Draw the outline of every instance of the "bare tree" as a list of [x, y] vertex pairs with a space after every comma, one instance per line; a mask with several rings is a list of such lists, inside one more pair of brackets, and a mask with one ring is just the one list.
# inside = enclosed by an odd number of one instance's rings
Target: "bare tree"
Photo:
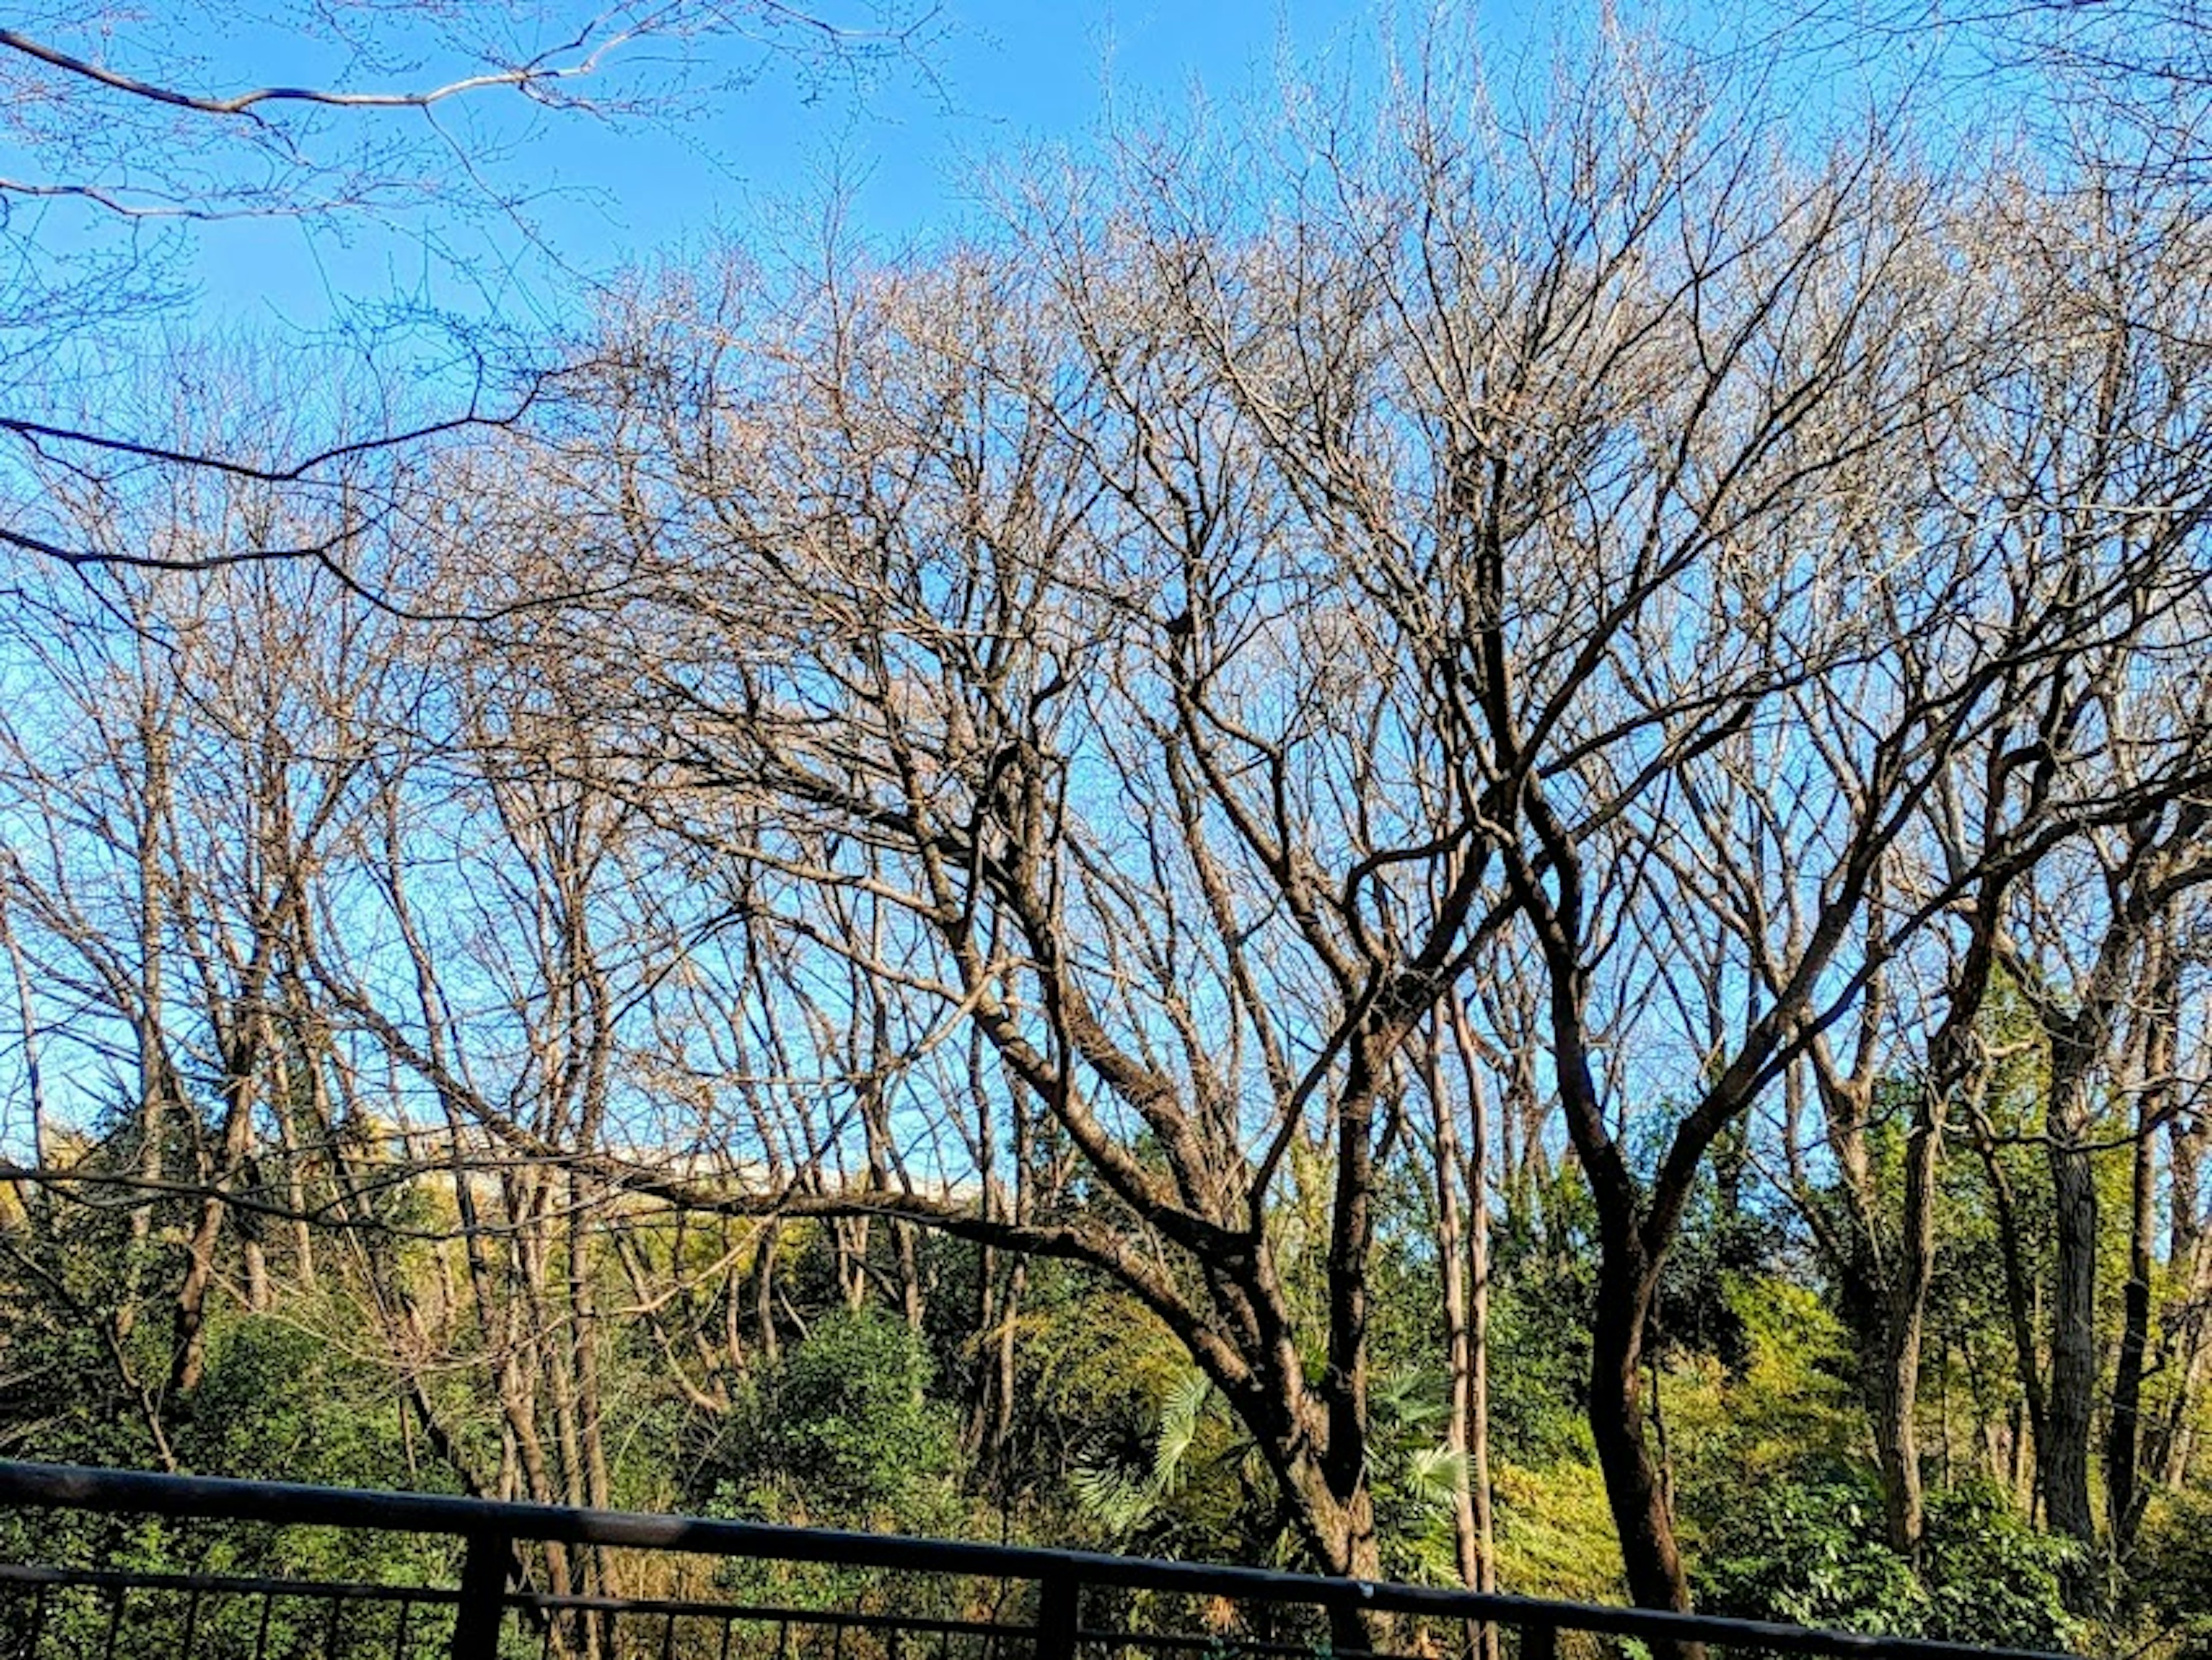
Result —
[[[0, 283], [0, 541], [75, 564], [125, 559], [204, 569], [213, 555], [115, 547], [70, 536], [30, 480], [56, 461], [86, 477], [119, 482], [158, 468], [258, 477], [364, 505], [450, 433], [509, 421], [532, 404], [544, 366], [533, 344], [493, 317], [456, 324], [430, 295], [395, 295], [327, 321], [333, 363], [368, 359], [388, 386], [412, 381], [428, 396], [310, 399], [321, 422], [288, 447], [188, 441], [210, 435], [188, 415], [114, 401], [117, 366], [144, 353], [150, 331], [190, 299], [194, 249], [234, 221], [283, 221], [318, 244], [371, 235], [406, 240], [447, 284], [472, 283], [480, 262], [567, 270], [574, 256], [549, 245], [536, 217], [546, 185], [540, 169], [512, 165], [546, 123], [672, 123], [698, 117], [772, 69], [854, 85], [894, 64], [924, 75], [940, 22], [929, 0], [865, 0], [824, 7], [767, 0], [575, 7], [526, 0], [488, 6], [290, 4], [256, 15], [254, 47], [270, 59], [258, 84], [211, 46], [239, 36], [228, 8], [193, 3], [153, 10], [88, 0], [47, 8], [0, 29], [0, 125], [17, 170], [0, 178], [0, 248], [9, 256]], [[229, 546], [226, 562], [302, 556], [343, 571], [356, 550], [327, 534]]]
[[[1756, 127], [1711, 132], [1696, 94], [1670, 91], [1632, 53], [1528, 127], [1425, 86], [1399, 116], [1399, 147], [1370, 156], [1331, 149], [1328, 184], [1295, 201], [1295, 249], [1244, 262], [1216, 254], [1196, 212], [1152, 237], [1197, 339], [1310, 522], [1326, 527], [1425, 692], [1422, 717], [1516, 919], [1538, 950], [1553, 1071], [1578, 1161], [1597, 1201], [1602, 1252], [1589, 1412], [1632, 1589], [1641, 1602], [1687, 1606], [1662, 1481], [1644, 1433], [1642, 1354], [1658, 1279], [1706, 1154], [1856, 988], [1844, 955], [1867, 916], [1881, 857], [1997, 672], [1988, 660], [1949, 658], [1923, 632], [1928, 589], [1960, 574], [1931, 558], [1889, 587], [1867, 485], [1881, 457], [1911, 447], [1966, 384], [1975, 338], [1941, 269], [1925, 185], [1869, 160], [1803, 174], [1763, 151]], [[1775, 986], [1714, 1044], [1701, 1031], [1676, 1075], [1685, 1104], [1654, 1174], [1637, 1171], [1622, 1134], [1665, 1071], [1644, 1059], [1647, 966], [1635, 920], [1692, 896], [1662, 879], [1696, 788], [1747, 746], [1802, 800], [1829, 805], [1792, 838], [1804, 927], [1769, 942]]]
[[[318, 605], [314, 574], [254, 567], [211, 584], [120, 569], [82, 578], [32, 561], [22, 569], [4, 643], [9, 674], [28, 690], [6, 728], [11, 842], [1, 878], [24, 1032], [53, 1073], [40, 1082], [41, 1110], [76, 1131], [61, 1143], [41, 1133], [17, 1177], [47, 1193], [45, 1213], [121, 1216], [127, 1233], [100, 1318], [114, 1334], [113, 1357], [138, 1397], [158, 1453], [167, 1457], [165, 1421], [189, 1412], [204, 1373], [208, 1310], [227, 1289], [265, 1309], [280, 1262], [304, 1280], [314, 1274], [307, 1224], [331, 1157], [326, 1130], [307, 1134], [291, 1085], [314, 1043], [286, 986], [297, 976], [307, 915], [352, 811], [368, 734], [332, 727], [328, 711], [358, 702], [380, 663], [372, 622]], [[95, 538], [213, 550], [265, 535], [293, 514], [281, 492], [234, 477], [199, 491], [127, 501], [56, 480], [53, 493]], [[155, 1377], [143, 1346], [125, 1346], [155, 1292], [169, 1304], [171, 1337]]]
[[[1121, 1280], [1181, 1338], [1265, 1448], [1316, 1560], [1366, 1572], [1375, 1559], [1364, 1464], [1367, 1263], [1377, 1162], [1398, 1140], [1413, 1040], [1509, 921], [1540, 952], [1558, 1087], [1605, 1241], [1591, 1418], [1638, 1598], [1683, 1607], [1686, 1589], [1642, 1422], [1640, 1353], [1657, 1277], [1706, 1152], [1863, 983], [1853, 964], [1886, 853], [2023, 658], [2063, 648], [2095, 605], [2049, 615], [2045, 591], [2010, 594], [1996, 553], [1929, 544], [1897, 569], [1884, 536], [1926, 526], [1878, 484], [1884, 461], [1928, 441], [1966, 392], [1980, 344], [1924, 184], [1875, 160], [1798, 172], [1629, 54], [1607, 62], [1534, 130], [1490, 110], [1439, 53], [1367, 150], [1317, 106], [1301, 165], [1133, 144], [1117, 190], [1025, 210], [1022, 271], [978, 254], [920, 270], [842, 271], [801, 294], [747, 280], [644, 310], [605, 350], [604, 412], [562, 488], [624, 599], [577, 623], [643, 791], [684, 790], [682, 817], [760, 877], [753, 920], [913, 994], [912, 1029], [974, 1020], [994, 1067], [1088, 1164], [1102, 1201], [1051, 1225], [1012, 1226], [941, 1197], [759, 1193], [732, 1208], [896, 1214], [1006, 1248], [1079, 1257]], [[1803, 930], [1767, 942], [1774, 988], [1707, 1064], [1656, 1177], [1632, 1170], [1607, 1093], [1642, 1087], [1640, 1073], [1597, 1066], [1635, 1022], [1630, 920], [1652, 902], [1687, 783], [1754, 733], [1759, 758], [1832, 806], [1799, 826]], [[1333, 1186], [1321, 1379], [1306, 1378], [1268, 1207], [1285, 1153], [1302, 1140], [1326, 1152]], [[1954, 584], [1987, 609], [1986, 643], [1942, 624]], [[836, 895], [857, 892], [897, 921], [856, 937]], [[1877, 953], [1926, 919], [1918, 910], [1882, 924]]]

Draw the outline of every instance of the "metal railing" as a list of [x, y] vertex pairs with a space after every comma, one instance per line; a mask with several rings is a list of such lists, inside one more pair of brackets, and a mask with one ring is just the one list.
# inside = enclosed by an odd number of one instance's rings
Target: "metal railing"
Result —
[[[1712, 1617], [1243, 1568], [681, 1517], [0, 1462], [0, 1505], [11, 1507], [18, 1538], [100, 1530], [58, 1525], [64, 1514], [337, 1530], [340, 1541], [423, 1535], [449, 1541], [448, 1584], [396, 1584], [287, 1574], [159, 1572], [87, 1562], [0, 1563], [0, 1660], [520, 1660], [527, 1656], [602, 1660], [1446, 1660], [1492, 1635], [1486, 1651], [1509, 1660], [1556, 1660], [1565, 1642], [1590, 1657], [1637, 1645], [1662, 1656], [1708, 1645], [1736, 1655], [1808, 1654], [1857, 1660], [2054, 1660], [2031, 1653]], [[763, 1596], [758, 1588], [781, 1567], [830, 1581], [808, 1596]], [[26, 1530], [26, 1511], [52, 1524]]]

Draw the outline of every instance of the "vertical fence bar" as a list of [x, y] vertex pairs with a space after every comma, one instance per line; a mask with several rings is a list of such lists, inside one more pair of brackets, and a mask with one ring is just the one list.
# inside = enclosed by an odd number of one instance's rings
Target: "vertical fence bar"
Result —
[[113, 1660], [128, 1593], [128, 1586], [117, 1585], [112, 1604], [104, 1651], [105, 1660]]
[[474, 1534], [468, 1535], [449, 1660], [496, 1660], [511, 1555], [510, 1540], [500, 1534]]
[[1067, 1574], [1057, 1574], [1041, 1579], [1037, 1632], [1033, 1660], [1073, 1660], [1077, 1640], [1079, 1581]]

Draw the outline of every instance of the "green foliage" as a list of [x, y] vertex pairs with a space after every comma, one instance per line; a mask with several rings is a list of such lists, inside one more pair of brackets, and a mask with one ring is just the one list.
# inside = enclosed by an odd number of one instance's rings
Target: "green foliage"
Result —
[[1213, 1392], [1203, 1373], [1193, 1369], [1175, 1381], [1161, 1406], [1149, 1463], [1134, 1470], [1104, 1456], [1081, 1461], [1072, 1474], [1071, 1484], [1079, 1503], [1115, 1537], [1132, 1537], [1161, 1513], [1163, 1507], [1186, 1487], [1187, 1459]]
[[1620, 1601], [1626, 1597], [1623, 1565], [1601, 1477], [1593, 1461], [1561, 1459], [1538, 1471], [1504, 1462], [1492, 1468], [1498, 1519], [1498, 1578], [1501, 1588], [1512, 1593], [1588, 1601]]
[[1714, 1613], [1903, 1634], [1920, 1633], [1925, 1605], [1912, 1569], [1882, 1542], [1882, 1502], [1877, 1486], [1863, 1473], [1831, 1465], [1800, 1470], [1794, 1481], [1751, 1483], [1708, 1530], [1698, 1561], [1703, 1600]]
[[[607, 1317], [595, 1332], [615, 1501], [818, 1524], [1091, 1545], [1180, 1557], [1304, 1566], [1275, 1479], [1243, 1425], [1148, 1310], [1086, 1268], [1032, 1262], [1012, 1317], [1016, 1372], [1010, 1436], [994, 1462], [967, 1463], [960, 1437], [995, 1365], [1000, 1329], [975, 1329], [981, 1263], [970, 1246], [939, 1239], [920, 1249], [927, 1316], [920, 1333], [881, 1305], [847, 1306], [851, 1273], [827, 1229], [790, 1225], [775, 1292], [781, 1358], [764, 1365], [742, 1266], [720, 1293], [696, 1304], [714, 1358], [691, 1371], [733, 1397], [723, 1410], [668, 1382], [667, 1328]], [[2068, 1553], [2028, 1523], [2002, 1490], [1966, 1483], [1931, 1491], [1921, 1560], [1909, 1564], [1886, 1546], [1852, 1342], [1835, 1300], [1774, 1217], [1712, 1180], [1699, 1191], [1664, 1286], [1646, 1402], [1701, 1604], [1716, 1611], [2045, 1648], [2106, 1637], [2068, 1621], [2057, 1590]], [[228, 1294], [210, 1301], [205, 1379], [188, 1395], [164, 1399], [179, 1230], [165, 1222], [136, 1249], [118, 1213], [82, 1208], [20, 1232], [0, 1315], [0, 1427], [18, 1455], [152, 1466], [143, 1383], [179, 1464], [211, 1473], [423, 1490], [459, 1485], [414, 1418], [341, 1271], [319, 1292], [279, 1279], [275, 1310], [249, 1314]], [[1571, 1171], [1524, 1189], [1495, 1233], [1492, 1265], [1492, 1468], [1500, 1581], [1509, 1591], [1605, 1602], [1626, 1596], [1618, 1548], [1584, 1415], [1595, 1257], [1588, 1197]], [[1443, 1584], [1455, 1577], [1450, 1500], [1462, 1470], [1446, 1446], [1435, 1251], [1419, 1179], [1391, 1183], [1375, 1258], [1370, 1481], [1386, 1574]], [[72, 1518], [37, 1527], [0, 1517], [0, 1554], [201, 1571], [433, 1582], [451, 1578], [447, 1543]], [[2018, 1389], [1996, 1265], [1998, 1228], [1987, 1174], [1968, 1156], [1947, 1159], [1923, 1420], [2003, 1423]], [[459, 1357], [419, 1380], [471, 1468], [501, 1468], [502, 1421], [479, 1371], [501, 1339], [477, 1327], [459, 1248], [383, 1241], [377, 1273], [441, 1309]], [[2188, 1493], [2155, 1500], [2123, 1588], [2123, 1615], [2195, 1660], [2211, 1660], [2212, 1505]], [[900, 1592], [875, 1575], [788, 1564], [725, 1567], [725, 1589], [764, 1600], [871, 1606]], [[1318, 1310], [1326, 1203], [1304, 1166], [1274, 1228], [1297, 1295]], [[2002, 1462], [1973, 1438], [1929, 1431], [1929, 1479]], [[2033, 1147], [2004, 1150], [2024, 1210], [2048, 1189]], [[643, 1284], [675, 1275], [674, 1245], [639, 1235]], [[609, 1256], [598, 1277], [603, 1309], [619, 1307], [630, 1286]], [[866, 1268], [882, 1286], [902, 1270], [880, 1231]], [[726, 1241], [690, 1240], [684, 1260], [703, 1276]], [[137, 1312], [118, 1355], [106, 1323], [126, 1296]], [[2021, 1240], [2039, 1273], [2047, 1223], [2030, 1215]], [[1895, 1136], [1876, 1128], [1878, 1179], [1895, 1177]], [[2004, 1108], [2033, 1126], [2027, 1093]]]
[[2003, 1493], [1985, 1484], [1973, 1482], [1936, 1492], [1928, 1499], [1922, 1567], [1929, 1604], [1923, 1635], [1946, 1639], [2051, 1650], [2075, 1648], [2085, 1635], [2063, 1607], [2060, 1579], [2075, 1556], [2072, 1543], [2033, 1529]]
[[1250, 1488], [1255, 1453], [1201, 1371], [1188, 1368], [1173, 1377], [1161, 1399], [1146, 1442], [1103, 1442], [1070, 1471], [1069, 1486], [1079, 1508], [1117, 1548], [1155, 1554], [1207, 1557], [1254, 1548], [1271, 1552], [1276, 1541], [1254, 1536], [1255, 1523], [1243, 1501]]
[[2056, 1650], [2077, 1643], [2082, 1634], [2063, 1605], [2059, 1581], [2070, 1547], [2029, 1527], [2002, 1493], [1982, 1485], [1966, 1486], [1929, 1494], [1919, 1570], [1891, 1548], [1886, 1541], [1880, 1487], [1866, 1468], [1827, 1462], [1799, 1468], [1789, 1480], [1753, 1484], [1706, 1534], [1698, 1576], [1704, 1597], [1712, 1612], [1953, 1641]]
[[728, 1479], [747, 1511], [820, 1524], [924, 1531], [951, 1522], [958, 1468], [957, 1440], [948, 1408], [928, 1395], [933, 1368], [923, 1342], [904, 1323], [878, 1309], [837, 1310], [822, 1318], [764, 1379], [749, 1410], [735, 1413]]
[[1091, 1274], [1056, 1264], [1039, 1264], [1025, 1301], [1022, 1341], [1024, 1404], [1039, 1437], [1066, 1446], [1069, 1467], [1095, 1460], [1100, 1443], [1147, 1440], [1161, 1402], [1191, 1368], [1188, 1358], [1155, 1318], [1125, 1292]]
[[1370, 1475], [1386, 1573], [1395, 1578], [1452, 1584], [1456, 1572], [1451, 1517], [1455, 1491], [1468, 1475], [1465, 1457], [1444, 1445], [1448, 1403], [1443, 1378], [1425, 1371], [1403, 1367], [1383, 1375], [1370, 1389]]
[[1577, 1176], [1565, 1171], [1541, 1195], [1542, 1227], [1525, 1214], [1510, 1215], [1493, 1249], [1493, 1285], [1490, 1310], [1491, 1369], [1493, 1378], [1511, 1379], [1511, 1387], [1492, 1391], [1492, 1443], [1498, 1458], [1534, 1471], [1562, 1461], [1585, 1461], [1592, 1456], [1586, 1411], [1590, 1359], [1589, 1322], [1596, 1298], [1593, 1207]]
[[191, 1406], [181, 1438], [193, 1466], [246, 1479], [306, 1481], [326, 1485], [434, 1490], [444, 1485], [438, 1472], [408, 1468], [396, 1456], [401, 1439], [398, 1402], [387, 1378], [369, 1367], [348, 1365], [334, 1344], [305, 1326], [267, 1319], [232, 1318], [216, 1326], [210, 1342], [208, 1371]]
[[1717, 1353], [1681, 1353], [1656, 1383], [1678, 1480], [1678, 1501], [1686, 1527], [1695, 1532], [1707, 1517], [1724, 1517], [1735, 1508], [1746, 1482], [1787, 1481], [1803, 1471], [1809, 1460], [1849, 1461], [1856, 1456], [1864, 1422], [1848, 1377], [1851, 1364], [1848, 1336], [1833, 1311], [1811, 1290], [1778, 1277], [1729, 1274], [1722, 1278], [1715, 1293], [1725, 1300], [1737, 1363], [1732, 1368]]
[[2132, 1581], [2138, 1589], [2131, 1612], [2160, 1638], [2172, 1643], [2172, 1660], [2212, 1660], [2212, 1495], [2199, 1492], [2176, 1495], [2152, 1506], [2145, 1517]]
[[[1187, 1366], [1169, 1383], [1142, 1444], [1099, 1444], [1074, 1467], [1068, 1480], [1080, 1509], [1115, 1548], [1150, 1554], [1298, 1566], [1299, 1556], [1258, 1447], [1200, 1372]], [[1370, 1389], [1369, 1479], [1386, 1574], [1396, 1578], [1449, 1583], [1455, 1571], [1450, 1524], [1454, 1486], [1464, 1475], [1464, 1460], [1441, 1444], [1446, 1407], [1436, 1377], [1405, 1369], [1382, 1376]]]

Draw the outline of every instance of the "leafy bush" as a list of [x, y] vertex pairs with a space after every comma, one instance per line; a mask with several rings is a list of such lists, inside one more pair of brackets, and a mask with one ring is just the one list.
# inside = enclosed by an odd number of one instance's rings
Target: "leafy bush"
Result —
[[1883, 1536], [1881, 1495], [1873, 1481], [1857, 1470], [1833, 1466], [1804, 1472], [1795, 1481], [1764, 1483], [1750, 1487], [1730, 1511], [1717, 1518], [1707, 1535], [1701, 1566], [1705, 1606], [1712, 1613], [1899, 1634], [1917, 1634], [1923, 1629], [1927, 1599], [1909, 1564], [1890, 1549]]
[[1887, 1543], [1881, 1492], [1869, 1471], [1834, 1464], [1756, 1487], [1709, 1531], [1700, 1577], [1706, 1606], [1713, 1612], [1900, 1635], [2051, 1650], [2070, 1647], [2081, 1635], [2061, 1601], [2060, 1575], [2070, 1559], [2071, 1545], [2034, 1530], [1997, 1489], [1972, 1484], [1939, 1491], [1928, 1497], [1919, 1571]]
[[2132, 1612], [2159, 1637], [2177, 1639], [2169, 1652], [2172, 1660], [2212, 1660], [2212, 1494], [2186, 1492], [2154, 1500], [2146, 1515], [2131, 1578], [2139, 1590]]
[[2075, 1556], [2072, 1541], [2034, 1529], [1999, 1488], [1975, 1482], [1938, 1491], [1929, 1497], [1921, 1565], [1929, 1601], [1923, 1635], [1954, 1640], [2050, 1650], [2076, 1648], [2083, 1633], [2063, 1605], [2061, 1578]]
[[751, 1414], [741, 1414], [729, 1474], [744, 1495], [742, 1507], [782, 1519], [917, 1530], [945, 1523], [959, 1471], [957, 1438], [948, 1409], [927, 1394], [933, 1370], [924, 1343], [902, 1321], [879, 1310], [836, 1310], [817, 1322], [804, 1340], [788, 1350], [765, 1380]]

